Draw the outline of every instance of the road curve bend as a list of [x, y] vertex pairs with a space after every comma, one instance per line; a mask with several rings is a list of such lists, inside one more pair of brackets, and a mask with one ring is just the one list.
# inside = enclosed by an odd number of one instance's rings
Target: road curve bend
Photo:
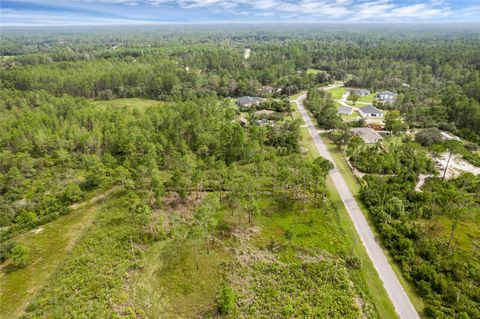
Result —
[[[336, 167], [330, 173], [333, 182], [343, 202], [367, 252], [375, 267], [392, 302], [397, 313], [401, 319], [415, 319], [420, 318], [409, 298], [404, 288], [399, 281], [382, 249], [378, 243], [367, 221], [347, 185], [343, 177]], [[306, 95], [305, 94], [298, 97], [295, 101], [298, 107], [298, 110], [302, 117], [306, 125], [315, 145], [321, 156], [327, 159], [335, 165], [333, 159], [326, 146], [321, 139], [317, 130], [303, 104]]]

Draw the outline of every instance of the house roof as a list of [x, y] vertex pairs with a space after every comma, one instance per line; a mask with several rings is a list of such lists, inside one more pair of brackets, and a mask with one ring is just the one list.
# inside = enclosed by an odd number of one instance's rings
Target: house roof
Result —
[[349, 107], [341, 105], [342, 106], [339, 106], [337, 113], [349, 113], [353, 111], [353, 108], [351, 107]]
[[383, 137], [381, 135], [371, 128], [367, 127], [362, 127], [358, 128], [353, 128], [352, 131], [354, 134], [360, 137], [366, 142], [374, 141], [383, 140]]
[[256, 97], [244, 96], [237, 99], [237, 103], [242, 105], [246, 105], [255, 103], [260, 102], [263, 100], [261, 97]]
[[362, 113], [369, 114], [383, 114], [380, 110], [375, 107], [371, 105], [369, 105], [359, 109]]

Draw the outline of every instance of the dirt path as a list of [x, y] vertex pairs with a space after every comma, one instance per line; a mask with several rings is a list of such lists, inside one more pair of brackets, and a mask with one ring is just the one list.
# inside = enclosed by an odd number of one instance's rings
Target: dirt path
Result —
[[426, 179], [427, 178], [432, 176], [429, 174], [419, 174], [419, 180], [415, 187], [415, 191], [420, 192], [421, 192], [421, 188], [424, 184]]

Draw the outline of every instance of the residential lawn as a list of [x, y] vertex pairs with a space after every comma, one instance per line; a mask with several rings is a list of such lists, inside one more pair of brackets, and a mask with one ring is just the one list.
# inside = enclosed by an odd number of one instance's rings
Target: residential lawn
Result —
[[357, 102], [361, 102], [372, 103], [376, 98], [377, 93], [372, 93], [372, 94], [365, 96], [361, 96], [357, 101]]
[[94, 205], [80, 210], [75, 211], [69, 214], [29, 232], [12, 239], [24, 245], [30, 250], [30, 263], [24, 268], [20, 268], [16, 269], [7, 263], [1, 268], [0, 285], [0, 318], [10, 319], [19, 317], [22, 313], [25, 307], [35, 294], [48, 280], [50, 276], [62, 262], [67, 254], [75, 245], [77, 241], [91, 224], [98, 209], [98, 205]]
[[361, 118], [358, 114], [357, 112], [353, 112], [352, 114], [348, 115], [340, 115], [343, 121], [348, 122], [350, 122], [358, 120]]
[[347, 88], [343, 87], [338, 87], [331, 89], [327, 90], [328, 92], [332, 94], [332, 98], [335, 99], [341, 99], [341, 98], [346, 91], [347, 93]]
[[149, 107], [154, 106], [165, 104], [165, 102], [160, 101], [151, 99], [137, 98], [118, 98], [120, 99], [108, 100], [96, 100], [92, 102], [101, 107], [107, 108], [108, 107], [130, 107], [141, 110], [143, 111]]

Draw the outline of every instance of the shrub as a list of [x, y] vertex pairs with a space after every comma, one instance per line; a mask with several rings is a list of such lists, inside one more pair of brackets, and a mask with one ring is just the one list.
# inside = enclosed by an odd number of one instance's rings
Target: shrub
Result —
[[479, 150], [480, 148], [477, 144], [470, 142], [468, 142], [464, 144], [465, 149], [467, 149], [469, 151], [473, 152]]
[[287, 318], [292, 316], [294, 312], [294, 308], [293, 306], [289, 304], [289, 305], [284, 306], [282, 310], [282, 315], [286, 317], [287, 317]]
[[235, 308], [236, 298], [236, 296], [234, 290], [229, 286], [225, 284], [223, 284], [220, 289], [217, 298], [217, 305], [218, 311], [222, 314], [228, 314], [233, 312]]
[[74, 183], [70, 184], [68, 184], [65, 188], [63, 195], [63, 201], [66, 205], [77, 202], [81, 200], [83, 196], [82, 191], [78, 184]]
[[2, 243], [0, 246], [0, 263], [4, 262], [10, 254], [12, 249], [16, 246], [16, 243], [13, 241], [9, 241]]
[[13, 265], [17, 266], [18, 267], [24, 267], [28, 264], [30, 257], [28, 248], [22, 245], [17, 245], [11, 250], [10, 255], [11, 256]]
[[37, 216], [34, 212], [28, 211], [22, 211], [17, 215], [15, 219], [17, 223], [22, 224], [29, 224], [34, 222], [37, 221]]
[[350, 268], [355, 269], [360, 269], [362, 264], [360, 258], [356, 256], [349, 256], [344, 260], [346, 261], [346, 265]]
[[434, 128], [429, 128], [423, 130], [419, 132], [415, 135], [415, 141], [423, 146], [430, 146], [434, 144], [438, 144], [442, 143], [443, 139], [441, 133], [438, 129]]

